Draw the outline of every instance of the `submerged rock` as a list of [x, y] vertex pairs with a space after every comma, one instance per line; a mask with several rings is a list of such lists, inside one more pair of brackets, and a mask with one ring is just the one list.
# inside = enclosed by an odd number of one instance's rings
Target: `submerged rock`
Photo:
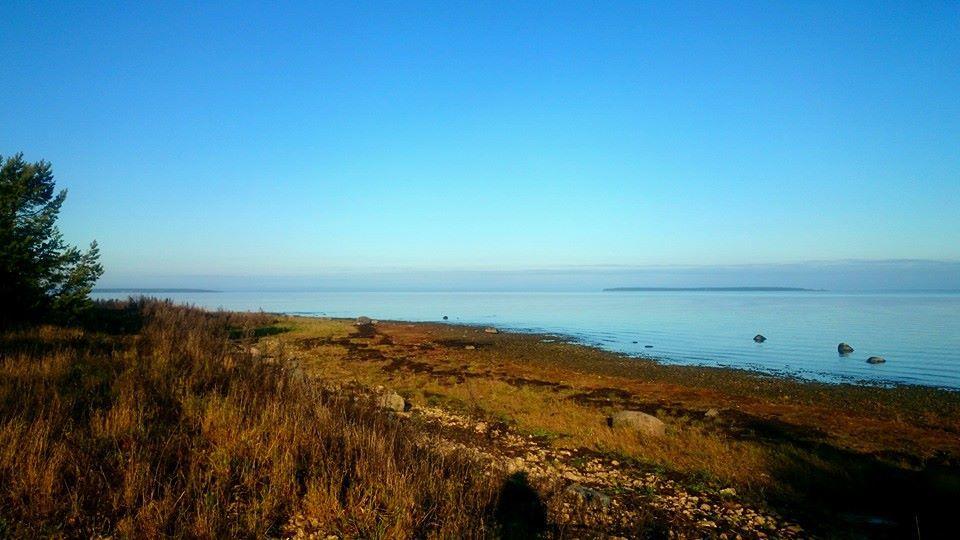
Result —
[[615, 428], [620, 427], [630, 428], [648, 436], [659, 437], [665, 435], [665, 424], [657, 418], [651, 415], [638, 411], [619, 411], [608, 418], [608, 425]]
[[847, 343], [841, 342], [837, 347], [839, 355], [840, 354], [848, 354], [854, 352], [854, 348], [848, 344]]
[[872, 364], [878, 364], [885, 363], [886, 360], [882, 357], [876, 356], [870, 356], [866, 361], [867, 363]]
[[443, 315], [445, 316], [442, 316], [442, 320], [448, 320], [448, 316], [447, 315]]
[[758, 343], [762, 343], [766, 341], [768, 339], [763, 336], [764, 335], [758, 334], [753, 338], [754, 341]]

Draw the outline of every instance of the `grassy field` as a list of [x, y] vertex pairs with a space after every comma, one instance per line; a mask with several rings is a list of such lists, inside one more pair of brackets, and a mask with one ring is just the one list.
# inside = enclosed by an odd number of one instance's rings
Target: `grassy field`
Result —
[[208, 314], [155, 301], [104, 311], [95, 329], [37, 327], [3, 334], [0, 364], [0, 537], [146, 537], [261, 538], [267, 536], [307, 537], [315, 531], [351, 538], [445, 537], [482, 537], [497, 532], [496, 504], [503, 479], [484, 472], [466, 457], [446, 456], [421, 445], [411, 427], [360, 403], [330, 398], [281, 363], [259, 361], [247, 346], [270, 320], [256, 315]]
[[[726, 537], [797, 536], [929, 538], [952, 528], [951, 506], [960, 496], [960, 393], [902, 386], [888, 389], [804, 383], [729, 370], [668, 366], [532, 335], [497, 333], [457, 325], [386, 322], [358, 327], [352, 321], [208, 312], [152, 301], [100, 305], [87, 324], [75, 327], [40, 326], [0, 334], [0, 537], [180, 537], [401, 538], [578, 537]], [[663, 438], [607, 425], [608, 415], [624, 409], [648, 412], [667, 424]], [[376, 401], [390, 391], [404, 396], [406, 412], [385, 412]], [[603, 508], [571, 503], [571, 488], [603, 502]]]

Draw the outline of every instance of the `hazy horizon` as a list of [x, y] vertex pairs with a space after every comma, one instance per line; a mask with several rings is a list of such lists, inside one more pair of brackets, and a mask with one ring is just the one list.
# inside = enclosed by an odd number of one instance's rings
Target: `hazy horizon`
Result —
[[281, 275], [120, 275], [109, 271], [97, 286], [101, 288], [194, 288], [236, 290], [459, 291], [596, 291], [612, 287], [796, 287], [834, 291], [908, 290], [960, 290], [960, 261], [889, 260], [885, 261], [823, 261], [774, 265], [678, 266], [626, 266], [622, 265], [511, 269], [418, 269], [404, 268], [382, 269], [328, 269], [309, 274]]

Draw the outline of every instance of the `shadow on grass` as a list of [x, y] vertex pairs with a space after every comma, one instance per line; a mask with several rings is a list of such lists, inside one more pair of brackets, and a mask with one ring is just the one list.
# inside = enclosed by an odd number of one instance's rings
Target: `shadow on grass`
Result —
[[771, 496], [769, 502], [783, 513], [801, 518], [801, 522], [812, 525], [813, 531], [835, 538], [932, 538], [951, 537], [955, 530], [955, 502], [960, 500], [960, 469], [954, 464], [929, 464], [916, 468], [896, 465], [874, 456], [858, 454], [823, 444], [805, 448], [783, 446], [780, 450], [781, 462], [773, 474], [782, 489]]
[[547, 524], [547, 508], [540, 495], [529, 483], [526, 473], [518, 472], [507, 477], [501, 488], [499, 498], [495, 512], [495, 517], [499, 527], [500, 537], [506, 539], [527, 539], [538, 538], [546, 532]]

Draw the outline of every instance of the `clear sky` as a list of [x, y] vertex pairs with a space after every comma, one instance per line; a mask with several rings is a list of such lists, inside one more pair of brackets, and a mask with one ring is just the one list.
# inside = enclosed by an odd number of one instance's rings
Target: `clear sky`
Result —
[[[60, 226], [73, 243], [99, 240], [107, 272], [103, 285], [190, 285], [193, 276], [310, 278], [328, 273], [415, 272], [537, 269], [780, 266], [898, 259], [960, 261], [960, 2], [805, 2], [359, 3], [158, 3], [6, 2], [3, 8], [0, 154], [52, 160], [58, 184], [70, 189]], [[938, 279], [916, 282], [927, 287], [960, 286], [955, 264]], [[691, 277], [689, 285], [715, 284], [714, 277]]]

